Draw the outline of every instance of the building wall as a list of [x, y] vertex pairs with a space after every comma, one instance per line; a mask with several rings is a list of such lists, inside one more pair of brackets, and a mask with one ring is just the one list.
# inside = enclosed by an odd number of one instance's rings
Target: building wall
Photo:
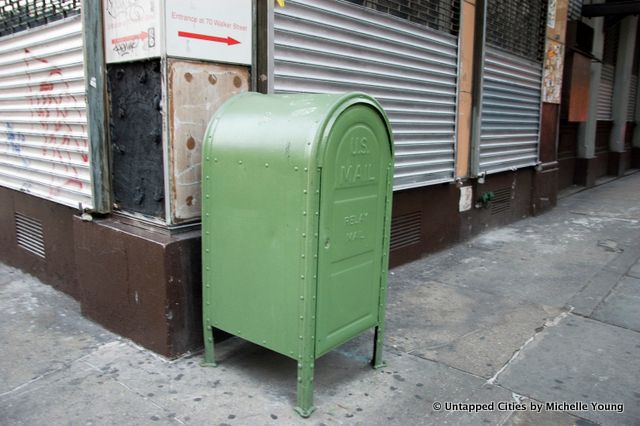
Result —
[[[108, 67], [111, 123], [111, 144], [114, 161], [113, 175], [116, 205], [130, 214], [95, 215], [90, 221], [83, 220], [76, 210], [0, 187], [0, 259], [28, 271], [79, 300], [84, 314], [110, 329], [161, 354], [172, 357], [201, 346], [201, 309], [200, 232], [196, 224], [184, 229], [169, 228], [165, 198], [166, 177], [158, 174], [169, 162], [161, 144], [171, 144], [164, 130], [168, 117], [161, 116], [171, 110], [163, 107], [162, 78], [156, 75], [162, 64], [160, 60], [126, 64], [115, 64]], [[503, 226], [555, 206], [559, 175], [556, 153], [559, 106], [555, 103], [544, 102], [541, 113], [540, 140], [540, 165], [492, 174], [480, 179], [470, 176], [474, 69], [476, 38], [476, 10], [478, 2], [463, 0], [462, 25], [459, 50], [459, 86], [457, 136], [456, 181], [396, 191], [393, 200], [393, 219], [390, 264], [396, 266], [448, 247], [494, 227]], [[25, 251], [16, 244], [15, 212], [20, 212], [42, 222], [46, 256], [44, 260]], [[471, 188], [471, 206], [468, 210], [459, 208], [463, 188]], [[136, 219], [135, 213], [155, 216], [157, 223]], [[493, 200], [482, 205], [480, 197], [492, 194]], [[189, 137], [179, 141], [191, 151]], [[608, 156], [603, 156], [602, 164], [606, 173]], [[186, 75], [178, 80], [191, 81]]]

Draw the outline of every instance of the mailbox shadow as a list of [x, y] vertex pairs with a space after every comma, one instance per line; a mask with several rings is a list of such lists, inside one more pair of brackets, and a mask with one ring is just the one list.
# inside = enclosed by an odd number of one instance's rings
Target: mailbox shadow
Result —
[[[216, 345], [216, 357], [218, 364], [218, 368], [223, 368], [259, 386], [262, 390], [288, 399], [291, 404], [296, 404], [297, 363], [293, 359], [237, 337], [232, 337], [221, 342]], [[367, 332], [340, 346], [316, 360], [315, 379], [315, 394], [317, 405], [324, 399], [336, 395], [336, 390], [348, 386], [373, 375], [374, 371], [370, 365], [373, 340], [373, 333]]]

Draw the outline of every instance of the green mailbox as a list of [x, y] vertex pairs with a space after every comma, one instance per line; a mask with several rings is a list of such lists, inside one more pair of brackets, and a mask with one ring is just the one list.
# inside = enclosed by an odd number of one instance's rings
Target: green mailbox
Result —
[[205, 134], [202, 175], [203, 179], [202, 225], [203, 233], [203, 310], [205, 353], [204, 365], [215, 365], [212, 326], [297, 360], [298, 371], [296, 411], [305, 418], [313, 412], [313, 376], [315, 359], [369, 329], [375, 327], [373, 367], [383, 366], [382, 350], [386, 297], [393, 168], [393, 148], [391, 130], [383, 108], [372, 98], [359, 92], [341, 95], [317, 94], [268, 95], [245, 93], [234, 97], [225, 103], [211, 121]]

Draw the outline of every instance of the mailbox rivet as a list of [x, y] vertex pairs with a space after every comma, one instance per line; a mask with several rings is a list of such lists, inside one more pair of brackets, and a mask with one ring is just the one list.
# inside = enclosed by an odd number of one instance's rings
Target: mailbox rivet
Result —
[[315, 320], [315, 316], [312, 316], [312, 320]]
[[298, 171], [298, 167], [296, 165], [294, 168], [294, 171]]
[[305, 211], [303, 211], [303, 216], [306, 216], [307, 214], [307, 212]]
[[206, 158], [206, 161], [209, 161], [210, 159], [210, 158], [208, 155]]
[[305, 258], [305, 254], [302, 254], [301, 257], [304, 258]]
[[316, 211], [315, 214], [316, 216], [319, 215], [319, 212]]
[[308, 168], [306, 166], [304, 169], [305, 172], [308, 172]]
[[207, 194], [204, 196], [208, 199], [211, 197], [209, 196], [211, 195]]
[[313, 278], [316, 279], [317, 277], [317, 275], [314, 275]]
[[206, 288], [210, 288], [210, 285], [208, 284], [207, 283]]
[[239, 159], [238, 163], [239, 165], [243, 164], [241, 159], [240, 161]]
[[302, 236], [304, 238], [306, 238], [306, 233], [303, 233]]
[[303, 191], [304, 194], [307, 194], [308, 191], [305, 189]]
[[318, 257], [317, 254], [314, 254], [314, 258], [317, 258]]
[[211, 251], [209, 249], [205, 249], [205, 252], [209, 253]]
[[300, 320], [303, 320], [305, 318], [302, 316], [300, 316]]
[[215, 158], [214, 156], [214, 162], [218, 162], [218, 158]]
[[301, 275], [301, 279], [304, 279], [305, 278], [304, 275]]
[[208, 339], [209, 342], [212, 342], [213, 340], [210, 336]]
[[301, 363], [299, 363], [298, 366], [299, 369], [303, 368], [303, 364]]
[[300, 296], [300, 300], [304, 300], [304, 296]]
[[269, 166], [269, 164], [267, 163], [265, 163], [265, 167], [268, 168]]
[[314, 237], [318, 237], [318, 233], [314, 233]]
[[210, 179], [210, 176], [206, 175], [208, 176], [205, 176], [205, 179], [208, 180]]
[[208, 301], [205, 303], [208, 305], [210, 305], [210, 302]]
[[299, 339], [302, 340], [303, 338], [303, 336], [299, 336]]

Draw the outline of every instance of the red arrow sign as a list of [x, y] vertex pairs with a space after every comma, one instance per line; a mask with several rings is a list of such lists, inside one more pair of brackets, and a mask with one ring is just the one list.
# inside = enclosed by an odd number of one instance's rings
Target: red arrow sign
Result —
[[142, 33], [125, 36], [113, 39], [112, 40], [112, 44], [116, 44], [129, 41], [138, 40], [143, 40], [148, 37], [148, 33], [143, 31]]
[[188, 32], [178, 31], [178, 35], [179, 37], [195, 39], [215, 42], [220, 43], [224, 43], [230, 45], [240, 44], [241, 42], [231, 37], [226, 37], [226, 38], [208, 35]]

